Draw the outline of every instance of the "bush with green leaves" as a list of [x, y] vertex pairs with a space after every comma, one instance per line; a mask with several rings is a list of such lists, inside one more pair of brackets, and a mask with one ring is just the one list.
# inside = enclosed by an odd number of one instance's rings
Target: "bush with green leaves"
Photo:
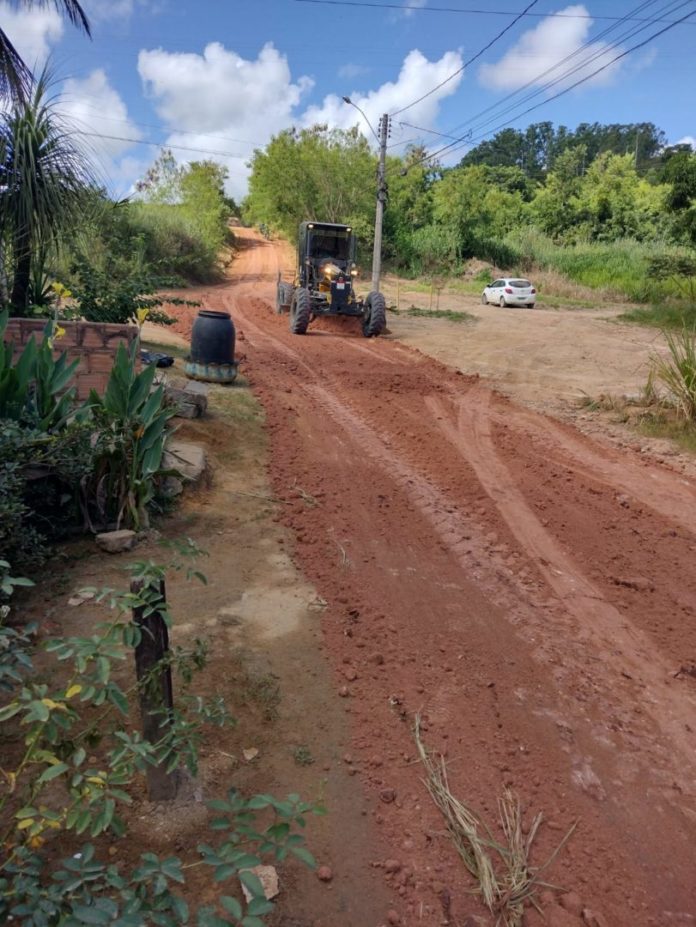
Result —
[[[90, 636], [47, 640], [42, 649], [54, 663], [48, 668], [43, 657], [41, 677], [32, 672], [33, 642], [26, 634], [0, 650], [0, 719], [7, 742], [14, 745], [2, 765], [8, 787], [0, 801], [0, 839], [7, 853], [0, 863], [0, 921], [11, 917], [29, 927], [98, 924], [138, 927], [144, 924], [263, 927], [263, 917], [273, 910], [257, 877], [247, 870], [268, 861], [281, 862], [290, 855], [311, 866], [315, 865], [301, 834], [308, 814], [322, 811], [293, 795], [282, 801], [268, 794], [245, 798], [232, 788], [224, 799], [211, 800], [211, 838], [183, 859], [146, 852], [131, 872], [101, 860], [92, 841], [104, 834], [125, 835], [125, 824], [120, 808], [131, 803], [140, 773], [149, 766], [165, 764], [172, 771], [185, 763], [195, 775], [202, 724], [225, 724], [231, 720], [218, 698], [209, 703], [187, 693], [195, 669], [203, 666], [199, 644], [190, 652], [176, 650], [166, 661], [177, 669], [183, 691], [176, 704], [183, 723], [171, 716], [158, 743], [142, 739], [131, 716], [131, 705], [147, 678], [124, 685], [125, 663], [140, 640], [141, 628], [128, 618], [132, 608], [150, 608], [167, 568], [147, 561], [130, 565], [131, 576], [139, 581], [140, 592], [119, 593], [107, 588], [96, 593], [96, 599], [108, 606], [109, 620]], [[198, 907], [194, 914], [184, 896], [187, 870], [204, 866], [220, 893], [217, 904]], [[246, 904], [239, 890], [241, 881], [253, 898]], [[169, 625], [171, 618], [161, 600], [157, 605]], [[182, 560], [173, 560], [167, 567], [182, 570]], [[64, 856], [57, 861], [56, 839]], [[188, 552], [200, 553], [189, 541]]]
[[91, 524], [126, 524], [139, 530], [149, 524], [148, 507], [154, 499], [158, 482], [164, 475], [161, 466], [167, 435], [167, 423], [176, 413], [176, 408], [165, 402], [164, 386], [160, 385], [153, 389], [153, 382], [157, 371], [154, 365], [147, 365], [138, 373], [136, 363], [138, 343], [134, 341], [129, 352], [122, 344], [118, 348], [113, 368], [103, 396], [92, 391], [82, 415], [91, 415], [93, 428], [100, 434], [94, 469], [85, 487], [85, 503]]

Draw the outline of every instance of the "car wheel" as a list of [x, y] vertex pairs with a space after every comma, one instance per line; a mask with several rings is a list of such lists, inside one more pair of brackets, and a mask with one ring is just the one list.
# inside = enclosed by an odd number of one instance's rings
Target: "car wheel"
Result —
[[531, 302], [526, 304], [527, 308], [533, 309], [534, 307], [535, 309], [535, 303], [533, 302]]
[[501, 296], [499, 300], [499, 304], [500, 308], [506, 308], [506, 302], [504, 296]]
[[484, 305], [488, 305], [489, 303], [486, 293], [484, 292], [481, 297], [481, 303]]

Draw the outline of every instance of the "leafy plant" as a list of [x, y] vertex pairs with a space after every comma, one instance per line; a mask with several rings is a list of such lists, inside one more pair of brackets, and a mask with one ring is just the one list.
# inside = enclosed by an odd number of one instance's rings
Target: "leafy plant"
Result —
[[[92, 182], [89, 164], [84, 155], [75, 145], [57, 110], [57, 101], [49, 97], [50, 83], [48, 72], [44, 71], [33, 87], [30, 95], [16, 99], [14, 106], [0, 113], [0, 237], [8, 243], [11, 262], [11, 305], [15, 315], [25, 313], [30, 304], [30, 287], [32, 276], [36, 277], [38, 264], [45, 259], [50, 250], [60, 248], [62, 232], [80, 219], [80, 208], [87, 188]], [[0, 44], [0, 80], [2, 76], [2, 48]]]
[[148, 506], [154, 497], [157, 479], [162, 476], [161, 465], [167, 434], [167, 423], [177, 410], [166, 404], [163, 385], [152, 389], [156, 370], [152, 364], [138, 373], [136, 365], [137, 344], [133, 343], [129, 351], [121, 344], [118, 349], [112, 371], [103, 397], [92, 390], [85, 411], [90, 412], [100, 432], [100, 443], [95, 468], [86, 488], [85, 497], [90, 521], [98, 520], [102, 524], [113, 521], [119, 526], [124, 522], [138, 529], [149, 525]]
[[[167, 568], [147, 561], [130, 565], [131, 576], [142, 581], [141, 593], [100, 590], [95, 598], [109, 607], [110, 620], [90, 636], [48, 640], [44, 649], [57, 667], [67, 667], [59, 680], [44, 683], [30, 675], [31, 658], [16, 660], [18, 647], [29, 647], [28, 639], [11, 648], [0, 648], [0, 679], [10, 680], [4, 697], [0, 686], [0, 719], [4, 731], [22, 731], [22, 749], [11, 765], [5, 760], [3, 774], [8, 787], [0, 801], [0, 836], [7, 855], [0, 865], [0, 921], [12, 917], [31, 927], [66, 924], [175, 925], [192, 923], [192, 914], [181, 892], [189, 868], [206, 867], [214, 884], [234, 883], [219, 899], [219, 905], [199, 907], [195, 914], [198, 927], [232, 924], [242, 927], [263, 927], [262, 917], [273, 910], [256, 876], [248, 870], [267, 860], [281, 861], [292, 855], [312, 867], [314, 862], [299, 831], [305, 826], [307, 814], [322, 812], [293, 794], [283, 801], [266, 794], [246, 799], [232, 788], [225, 799], [211, 801], [213, 839], [198, 846], [195, 857], [186, 861], [143, 852], [139, 865], [128, 873], [100, 861], [93, 845], [75, 842], [85, 833], [93, 838], [107, 832], [123, 835], [126, 828], [118, 809], [131, 801], [137, 773], [150, 765], [166, 764], [172, 769], [188, 761], [195, 773], [201, 723], [226, 723], [229, 719], [223, 706], [207, 707], [194, 698], [178, 709], [182, 722], [169, 725], [158, 743], [147, 742], [132, 726], [129, 709], [134, 695], [149, 682], [147, 678], [123, 688], [114, 671], [141, 640], [141, 628], [126, 617], [131, 609], [153, 607], [153, 594]], [[74, 847], [69, 857], [54, 864], [43, 848], [57, 832]], [[181, 674], [185, 689], [194, 669], [203, 665], [199, 647], [190, 656], [177, 652], [176, 666], [188, 666]], [[238, 880], [249, 890], [253, 898], [247, 905], [235, 896]], [[184, 568], [177, 560], [168, 566]], [[98, 752], [96, 762], [87, 756]]]
[[696, 328], [689, 329], [685, 325], [680, 332], [664, 332], [669, 352], [669, 357], [654, 355], [651, 360], [651, 371], [653, 378], [661, 382], [675, 401], [682, 416], [687, 420], [692, 422], [696, 421]]
[[145, 271], [133, 272], [121, 279], [114, 278], [108, 271], [97, 269], [85, 257], [74, 261], [71, 270], [75, 276], [72, 285], [73, 294], [80, 314], [86, 321], [124, 324], [136, 317], [137, 309], [148, 308], [149, 318], [155, 324], [171, 325], [175, 320], [159, 309], [166, 302], [177, 305], [199, 305], [176, 297], [166, 299], [156, 294], [165, 287], [177, 285], [177, 281], [152, 274]]
[[29, 424], [43, 431], [55, 429], [65, 424], [72, 410], [76, 393], [75, 388], [68, 386], [78, 364], [77, 360], [69, 363], [65, 351], [55, 360], [52, 350], [57, 327], [53, 321], [47, 323], [42, 341], [38, 347], [33, 336], [25, 346], [17, 360], [13, 361], [13, 345], [2, 340], [9, 320], [7, 310], [0, 312], [0, 419], [8, 419]]

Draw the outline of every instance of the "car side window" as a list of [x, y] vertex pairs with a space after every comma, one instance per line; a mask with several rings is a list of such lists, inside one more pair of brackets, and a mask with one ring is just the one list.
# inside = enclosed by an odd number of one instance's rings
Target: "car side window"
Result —
[[501, 280], [497, 280], [490, 284], [491, 288], [498, 288], [502, 286], [503, 286], [503, 282]]

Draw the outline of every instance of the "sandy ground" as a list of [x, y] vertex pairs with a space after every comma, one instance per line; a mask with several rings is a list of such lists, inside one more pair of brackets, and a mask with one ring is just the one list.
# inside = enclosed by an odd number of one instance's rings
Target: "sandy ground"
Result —
[[[502, 396], [475, 374], [504, 338], [515, 345], [498, 354], [496, 374], [526, 401], [543, 405], [549, 389], [570, 397], [578, 386], [587, 391], [638, 387], [653, 333], [629, 329], [630, 347], [622, 348], [624, 330], [593, 315], [477, 309], [482, 321], [470, 327], [398, 319], [387, 338], [367, 342], [350, 327], [314, 326], [305, 338], [289, 335], [286, 318], [273, 313], [275, 281], [289, 254], [246, 230], [229, 285], [205, 290], [206, 306], [230, 311], [237, 325], [243, 369], [266, 412], [272, 492], [283, 501], [274, 518], [293, 539], [292, 563], [327, 604], [320, 621], [332, 693], [323, 693], [327, 712], [338, 710], [348, 727], [350, 768], [356, 771], [368, 815], [343, 844], [334, 867], [368, 856], [393, 908], [391, 921], [405, 925], [494, 924], [471, 892], [472, 885], [424, 788], [413, 744], [412, 719], [420, 712], [427, 744], [447, 760], [453, 790], [493, 822], [505, 787], [519, 794], [526, 817], [543, 810], [545, 820], [532, 855], [541, 864], [575, 822], [578, 828], [544, 877], [572, 894], [549, 892], [543, 898], [546, 920], [529, 908], [524, 924], [563, 927], [685, 927], [696, 921], [693, 863], [696, 840], [696, 691], [691, 669], [696, 651], [696, 487], [685, 465], [588, 438], [577, 429]], [[373, 881], [358, 879], [327, 923], [341, 927], [385, 924], [384, 901]], [[196, 311], [181, 309], [178, 331], [188, 334]], [[294, 688], [298, 701], [315, 700], [312, 685]], [[334, 828], [347, 827], [346, 806], [337, 807]], [[448, 358], [449, 367], [422, 353], [425, 340], [434, 354]], [[230, 538], [229, 557], [237, 556], [238, 545]]]

